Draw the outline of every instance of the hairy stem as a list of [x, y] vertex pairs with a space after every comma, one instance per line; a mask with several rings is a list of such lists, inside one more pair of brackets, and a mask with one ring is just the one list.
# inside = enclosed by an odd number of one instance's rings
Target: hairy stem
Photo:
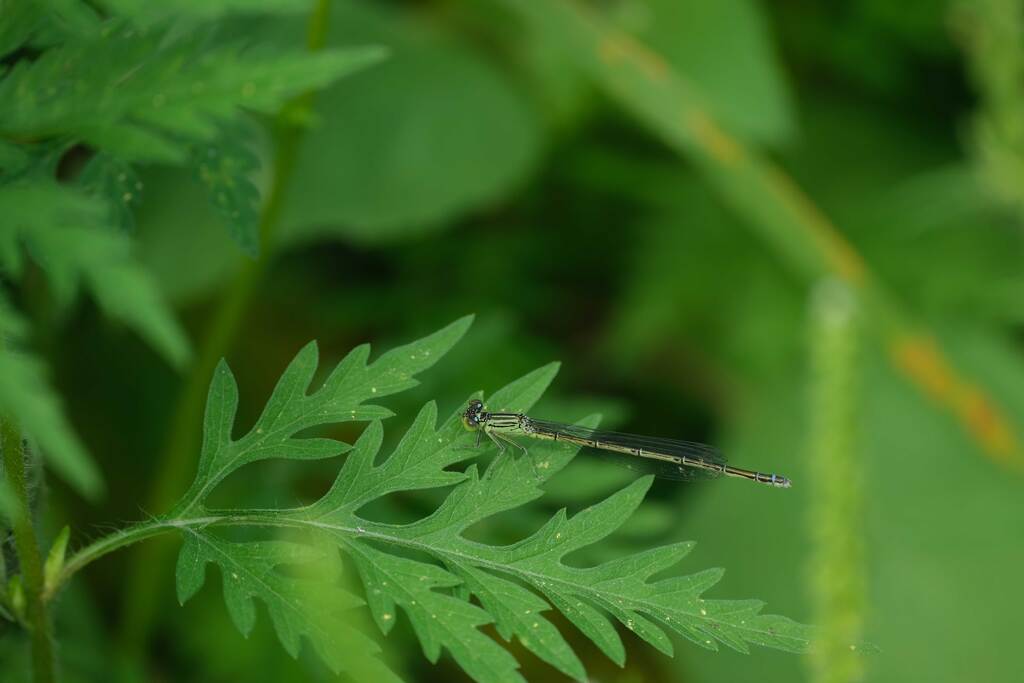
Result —
[[136, 543], [178, 528], [183, 525], [177, 523], [160, 520], [154, 520], [149, 522], [139, 523], [100, 538], [75, 553], [67, 559], [53, 584], [48, 586], [44, 596], [44, 600], [50, 600], [73, 575], [86, 566], [110, 553]]
[[53, 638], [49, 618], [43, 598], [44, 585], [43, 566], [38, 540], [33, 526], [27, 485], [21, 433], [13, 420], [0, 415], [0, 447], [3, 451], [4, 470], [8, 484], [15, 494], [17, 508], [12, 522], [15, 545], [26, 599], [26, 615], [31, 634], [33, 678], [36, 683], [48, 683], [56, 680]]
[[[147, 502], [147, 510], [167, 510], [188, 486], [188, 479], [196, 464], [207, 385], [217, 363], [230, 349], [237, 336], [252, 298], [274, 254], [284, 201], [296, 164], [303, 131], [296, 123], [312, 105], [313, 93], [304, 93], [286, 105], [275, 122], [275, 154], [271, 183], [260, 221], [260, 255], [256, 260], [246, 262], [222, 300], [180, 394], [169, 428], [167, 444], [159, 460], [156, 485]], [[134, 559], [125, 584], [125, 595], [132, 597], [124, 601], [121, 638], [129, 652], [137, 651], [143, 645], [155, 612], [161, 585], [164, 581], [168, 548], [160, 544], [152, 544]], [[306, 46], [311, 53], [321, 50], [325, 44], [330, 1], [318, 0], [310, 19]]]

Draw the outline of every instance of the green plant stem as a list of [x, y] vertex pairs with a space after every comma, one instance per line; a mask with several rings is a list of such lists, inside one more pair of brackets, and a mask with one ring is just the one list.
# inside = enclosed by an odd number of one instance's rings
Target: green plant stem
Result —
[[141, 541], [149, 539], [182, 526], [162, 520], [154, 520], [149, 522], [139, 523], [98, 539], [75, 553], [67, 559], [53, 584], [48, 586], [43, 599], [49, 601], [74, 574], [93, 562], [110, 553]]
[[862, 462], [857, 459], [857, 418], [859, 359], [857, 300], [850, 289], [836, 279], [827, 279], [813, 290], [811, 337], [810, 445], [808, 479], [817, 483], [811, 488], [807, 516], [811, 542], [809, 569], [809, 594], [820, 634], [807, 659], [810, 678], [814, 683], [848, 683], [863, 679], [864, 658], [855, 650], [862, 637], [866, 597], [862, 516]]
[[3, 450], [4, 467], [8, 484], [15, 494], [17, 506], [15, 517], [12, 521], [14, 538], [26, 600], [26, 614], [31, 634], [31, 643], [33, 678], [36, 683], [48, 683], [56, 680], [53, 639], [49, 618], [43, 598], [44, 582], [42, 558], [32, 519], [28, 493], [21, 433], [13, 420], [0, 415], [0, 446]]
[[[187, 378], [170, 422], [167, 445], [160, 457], [155, 487], [148, 499], [147, 510], [167, 510], [187, 487], [189, 476], [195, 469], [200, 441], [202, 414], [208, 382], [219, 359], [227, 354], [238, 334], [253, 296], [274, 254], [284, 202], [297, 160], [303, 131], [300, 125], [313, 104], [313, 93], [305, 93], [284, 106], [274, 125], [275, 154], [270, 187], [260, 220], [260, 255], [256, 260], [245, 263], [222, 300]], [[148, 634], [164, 579], [168, 549], [160, 544], [153, 544], [137, 555], [128, 572], [121, 623], [121, 640], [129, 653], [138, 652]], [[306, 46], [311, 53], [321, 50], [325, 44], [330, 1], [319, 0], [310, 18]]]

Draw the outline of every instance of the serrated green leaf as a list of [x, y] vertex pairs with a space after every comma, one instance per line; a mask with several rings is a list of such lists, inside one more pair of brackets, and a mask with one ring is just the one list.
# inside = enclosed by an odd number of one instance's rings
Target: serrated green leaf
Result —
[[99, 35], [73, 38], [41, 54], [35, 61], [19, 60], [0, 82], [0, 134], [11, 138], [30, 139], [69, 136], [109, 150], [130, 161], [181, 162], [185, 157], [184, 141], [211, 141], [218, 132], [217, 122], [231, 119], [241, 109], [273, 113], [293, 95], [323, 86], [337, 78], [381, 59], [384, 53], [378, 48], [349, 48], [314, 53], [288, 53], [273, 55], [244, 50], [238, 45], [213, 44], [202, 30], [176, 35], [160, 29], [141, 29], [111, 20]]
[[[176, 580], [179, 601], [183, 604], [199, 590], [205, 581], [206, 564], [215, 564], [220, 568], [225, 599], [231, 619], [246, 637], [255, 625], [256, 611], [254, 600], [258, 598], [265, 603], [276, 632], [287, 652], [293, 657], [298, 657], [302, 637], [308, 638], [316, 651], [333, 670], [371, 670], [379, 674], [387, 670], [371, 661], [380, 650], [376, 643], [348, 624], [344, 617], [346, 612], [363, 604], [362, 600], [339, 587], [336, 582], [340, 567], [333, 549], [318, 550], [309, 545], [277, 540], [248, 542], [228, 541], [202, 529], [187, 529], [177, 565]], [[289, 566], [306, 570], [312, 577], [296, 578], [280, 570]], [[388, 672], [383, 680], [398, 680]]]
[[[543, 612], [559, 610], [618, 664], [624, 662], [624, 649], [613, 624], [613, 619], [662, 652], [673, 653], [672, 633], [712, 650], [723, 644], [744, 653], [752, 643], [800, 653], [808, 646], [811, 629], [786, 618], [762, 614], [759, 601], [706, 600], [700, 596], [722, 577], [718, 568], [689, 575], [664, 575], [692, 549], [691, 542], [655, 548], [586, 567], [568, 566], [563, 560], [567, 555], [601, 542], [614, 533], [641, 504], [652, 478], [640, 478], [601, 502], [570, 517], [563, 508], [534, 533], [511, 545], [495, 546], [466, 538], [463, 532], [480, 521], [521, 506], [543, 494], [541, 486], [571, 461], [577, 449], [566, 443], [531, 443], [528, 455], [499, 454], [480, 475], [475, 464], [460, 472], [449, 467], [472, 456], [475, 436], [463, 429], [459, 409], [437, 426], [437, 406], [427, 402], [388, 458], [377, 460], [384, 432], [379, 421], [372, 422], [351, 448], [333, 486], [320, 500], [299, 509], [212, 511], [200, 509], [207, 487], [185, 509], [196, 515], [167, 518], [190, 535], [198, 525], [205, 536], [220, 524], [282, 527], [309, 534], [308, 543], [316, 549], [337, 548], [352, 561], [365, 587], [367, 606], [384, 635], [404, 613], [429, 660], [436, 661], [445, 649], [475, 681], [522, 681], [513, 656], [479, 629], [492, 622], [501, 638], [516, 638], [528, 649], [566, 674], [584, 680], [582, 663]], [[276, 432], [286, 448], [296, 429], [339, 418], [325, 389], [306, 395], [317, 361], [309, 345], [286, 370], [257, 425]], [[256, 442], [236, 451], [253, 433], [233, 442], [231, 435], [238, 391], [225, 365], [211, 386], [203, 461], [197, 481], [206, 486], [228, 474], [258, 450]], [[367, 504], [395, 492], [455, 485], [437, 510], [416, 522], [398, 525], [379, 522], [359, 515]], [[526, 410], [538, 399], [558, 368], [552, 363], [492, 394], [486, 404], [510, 410]], [[209, 561], [209, 551], [189, 539], [179, 561], [179, 593], [187, 598], [203, 583], [199, 565]], [[346, 368], [335, 385], [333, 372], [325, 384], [332, 392], [348, 390], [365, 399], [366, 380], [354, 368], [365, 368], [366, 350], [356, 349], [340, 366]], [[229, 609], [243, 633], [252, 626], [252, 597], [264, 597], [259, 587], [247, 580], [245, 590], [225, 587]], [[376, 364], [416, 358], [405, 346], [384, 355]], [[233, 567], [246, 552], [221, 540], [210, 542], [232, 557]], [[242, 564], [266, 567], [275, 563], [255, 551]]]
[[459, 340], [471, 323], [473, 317], [467, 316], [420, 340], [387, 352], [368, 366], [369, 345], [361, 345], [348, 354], [312, 394], [307, 393], [318, 365], [317, 345], [312, 341], [300, 351], [282, 375], [262, 414], [248, 434], [235, 441], [231, 436], [238, 400], [237, 386], [228, 366], [223, 360], [215, 371], [208, 398], [202, 448], [197, 476], [189, 491], [175, 509], [175, 515], [202, 508], [202, 501], [215, 486], [232, 472], [246, 464], [269, 458], [325, 458], [347, 451], [349, 445], [325, 439], [298, 439], [293, 436], [303, 430], [324, 424], [385, 418], [392, 414], [384, 408], [364, 402], [416, 386], [414, 375], [429, 368]]
[[66, 304], [72, 299], [79, 285], [84, 283], [106, 314], [132, 327], [176, 366], [183, 364], [190, 354], [187, 338], [160, 296], [148, 275], [133, 259], [127, 236], [105, 228], [106, 206], [100, 199], [88, 196], [73, 188], [46, 181], [0, 186], [0, 212], [6, 218], [0, 226], [0, 266], [17, 276], [22, 267], [21, 245], [25, 247], [46, 273], [59, 302]]
[[47, 590], [53, 585], [62, 569], [64, 564], [65, 556], [70, 534], [70, 527], [64, 526], [55, 539], [47, 555], [44, 567], [44, 579]]
[[436, 566], [379, 551], [367, 544], [356, 542], [349, 546], [350, 555], [355, 563], [368, 593], [378, 590], [385, 598], [370, 604], [373, 609], [385, 605], [386, 612], [373, 611], [378, 624], [397, 618], [396, 605], [405, 611], [429, 661], [436, 663], [444, 646], [458, 662], [474, 679], [494, 681], [524, 681], [516, 671], [516, 661], [506, 650], [479, 631], [478, 627], [492, 621], [486, 611], [468, 602], [433, 589], [451, 587], [459, 582], [458, 578]]
[[[228, 366], [222, 362], [215, 371], [208, 399], [199, 472], [191, 489], [166, 519], [202, 514], [211, 520], [203, 505], [206, 495], [225, 477], [243, 465], [270, 457], [298, 459], [330, 457], [351, 448], [346, 444], [328, 439], [294, 438], [295, 433], [324, 423], [385, 418], [391, 413], [365, 401], [407, 389], [418, 383], [412, 376], [432, 366], [461, 338], [473, 320], [469, 315], [416, 342], [390, 350], [368, 366], [369, 346], [359, 346], [346, 356], [312, 394], [307, 393], [318, 364], [316, 343], [305, 346], [284, 372], [262, 414], [248, 435], [234, 441], [231, 434], [238, 400], [237, 386]], [[375, 680], [398, 680], [374, 655], [380, 649], [365, 636], [347, 626], [338, 614], [362, 603], [336, 585], [321, 581], [320, 588], [313, 594], [279, 571], [280, 565], [326, 558], [336, 564], [338, 552], [320, 540], [314, 553], [307, 545], [279, 541], [239, 543], [221, 538], [206, 526], [180, 525], [187, 539], [178, 558], [177, 591], [182, 604], [196, 593], [205, 581], [205, 566], [211, 562], [221, 566], [226, 604], [233, 620], [243, 635], [251, 630], [255, 618], [254, 597], [266, 601], [280, 639], [289, 653], [298, 654], [300, 636], [307, 636], [332, 669], [361, 673]], [[376, 421], [361, 436], [346, 466], [359, 467], [360, 453], [378, 450], [381, 430]], [[450, 473], [435, 485], [461, 480], [459, 473]]]
[[551, 610], [551, 606], [534, 593], [507, 579], [466, 565], [452, 567], [453, 573], [462, 579], [469, 593], [476, 596], [484, 609], [492, 615], [499, 634], [508, 642], [514, 636], [530, 651], [566, 675], [578, 680], [584, 680], [586, 675], [583, 665], [557, 629], [541, 612]]

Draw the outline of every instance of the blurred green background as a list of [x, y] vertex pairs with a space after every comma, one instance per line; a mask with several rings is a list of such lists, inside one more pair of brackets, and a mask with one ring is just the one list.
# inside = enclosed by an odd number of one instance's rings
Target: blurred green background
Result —
[[[770, 610], [878, 645], [880, 652], [821, 661], [768, 650], [711, 653], [680, 642], [670, 660], [627, 633], [628, 666], [620, 671], [562, 620], [555, 619], [598, 681], [1019, 681], [1021, 666], [1012, 653], [1024, 628], [1024, 506], [1020, 425], [1024, 423], [1024, 215], [1024, 5], [1009, 0], [980, 2], [610, 0], [594, 3], [440, 0], [432, 2], [334, 2], [327, 37], [328, 45], [386, 45], [390, 58], [318, 93], [284, 196], [275, 236], [258, 265], [238, 248], [193, 176], [177, 167], [144, 167], [144, 197], [135, 214], [137, 251], [201, 351], [235, 295], [243, 312], [222, 349], [240, 382], [242, 422], [255, 416], [287, 361], [310, 338], [331, 361], [365, 340], [379, 352], [473, 312], [478, 318], [466, 338], [412, 390], [385, 401], [398, 415], [384, 425], [393, 442], [426, 399], [451, 412], [471, 390], [494, 389], [549, 360], [563, 360], [561, 374], [535, 413], [567, 421], [600, 411], [606, 424], [626, 431], [714, 442], [739, 466], [788, 474], [795, 486], [785, 492], [735, 481], [657, 486], [608, 553], [689, 538], [699, 543], [681, 569], [727, 568], [711, 597], [763, 599]], [[72, 523], [74, 544], [158, 510], [162, 483], [193, 471], [194, 460], [168, 464], [164, 456], [188, 382], [208, 383], [201, 363], [177, 373], [140, 340], [83, 302], [65, 319], [43, 316], [38, 340], [75, 427], [102, 468], [109, 493], [99, 504], [86, 503], [56, 480], [46, 488], [49, 529]], [[280, 648], [264, 613], [247, 641], [232, 627], [216, 581], [182, 609], [174, 598], [171, 557], [154, 545], [111, 555], [81, 574], [58, 606], [63, 670], [76, 680], [100, 680], [116, 661], [127, 681], [302, 681], [334, 678], [312, 655], [294, 661]], [[330, 484], [337, 462], [253, 466], [245, 489], [220, 491], [226, 500], [283, 504], [309, 499]], [[595, 484], [575, 491], [570, 473], [519, 519], [491, 530], [493, 542], [508, 542], [562, 505], [578, 511], [633, 476], [581, 464]], [[466, 680], [449, 659], [432, 668], [404, 622], [385, 640], [389, 662], [409, 680]], [[220, 30], [256, 43], [303, 45], [306, 18], [226, 18]], [[266, 120], [240, 133], [262, 161], [254, 182], [266, 193], [275, 164]], [[529, 681], [565, 680], [514, 644]], [[426, 498], [409, 496], [406, 519], [426, 511]]]

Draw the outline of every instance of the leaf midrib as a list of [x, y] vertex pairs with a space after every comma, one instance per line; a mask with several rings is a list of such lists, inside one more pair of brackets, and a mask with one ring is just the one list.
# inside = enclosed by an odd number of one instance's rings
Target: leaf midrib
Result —
[[[421, 551], [434, 556], [442, 556], [524, 579], [532, 579], [531, 583], [542, 584], [546, 582], [567, 587], [569, 593], [583, 593], [599, 600], [620, 600], [632, 605], [641, 605], [648, 614], [655, 616], [666, 613], [665, 607], [630, 595], [602, 591], [548, 575], [502, 564], [459, 551], [434, 546], [411, 539], [366, 529], [361, 526], [348, 526], [294, 518], [286, 515], [303, 511], [303, 507], [284, 511], [280, 516], [266, 511], [217, 514], [199, 518], [167, 520], [167, 526], [181, 528], [211, 525], [276, 527], [307, 529], [311, 528], [355, 538], [366, 538]], [[747, 633], [773, 639], [784, 638], [804, 647], [810, 644], [807, 640], [731, 623], [695, 613], [681, 612], [696, 622], [728, 628], [740, 633]], [[367, 520], [367, 525], [375, 524]], [[752, 643], [757, 641], [744, 639]], [[726, 643], [716, 637], [719, 642]]]

